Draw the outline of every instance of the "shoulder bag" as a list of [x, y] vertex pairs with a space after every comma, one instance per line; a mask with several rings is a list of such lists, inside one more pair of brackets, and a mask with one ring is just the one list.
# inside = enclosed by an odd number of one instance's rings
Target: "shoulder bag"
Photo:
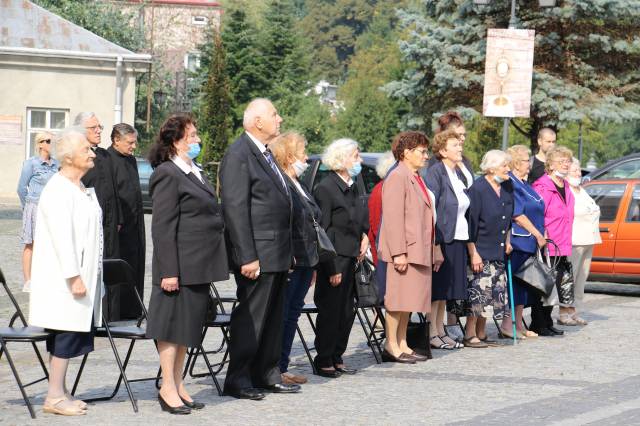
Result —
[[[551, 296], [553, 290], [555, 286], [556, 277], [557, 261], [552, 264], [547, 249], [544, 254], [538, 247], [536, 254], [529, 257], [523, 264], [513, 275], [536, 290], [542, 295], [547, 297]], [[554, 245], [557, 250], [557, 245], [551, 240], [547, 240], [548, 244]]]

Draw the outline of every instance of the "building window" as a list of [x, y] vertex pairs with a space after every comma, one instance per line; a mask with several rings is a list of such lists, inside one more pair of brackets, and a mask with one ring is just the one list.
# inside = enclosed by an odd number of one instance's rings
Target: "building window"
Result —
[[200, 66], [201, 54], [198, 52], [190, 52], [185, 55], [184, 60], [184, 65], [185, 69], [191, 72], [194, 72], [198, 70]]
[[59, 109], [27, 108], [27, 156], [30, 157], [36, 155], [37, 148], [35, 142], [35, 137], [38, 132], [44, 131], [48, 131], [55, 134], [67, 127], [69, 112], [68, 110]]
[[205, 16], [192, 16], [192, 24], [195, 25], [206, 25], [208, 21], [207, 17]]

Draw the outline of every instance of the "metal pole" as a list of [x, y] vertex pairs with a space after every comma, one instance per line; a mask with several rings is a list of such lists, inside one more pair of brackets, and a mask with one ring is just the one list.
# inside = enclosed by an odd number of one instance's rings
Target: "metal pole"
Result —
[[[510, 118], [504, 118], [503, 126], [503, 130], [502, 149], [504, 152], [508, 147], [509, 135], [509, 130]], [[516, 0], [511, 0], [511, 13], [509, 23], [509, 29], [515, 29], [518, 23], [516, 13]]]
[[580, 122], [579, 125], [579, 132], [578, 147], [579, 151], [578, 155], [578, 159], [580, 162], [580, 164], [582, 164], [583, 154], [583, 146], [582, 127], [582, 122]]

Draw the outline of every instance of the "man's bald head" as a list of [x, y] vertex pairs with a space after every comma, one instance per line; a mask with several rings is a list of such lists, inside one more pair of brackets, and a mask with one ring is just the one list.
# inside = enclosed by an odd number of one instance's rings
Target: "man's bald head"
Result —
[[282, 120], [277, 111], [270, 100], [263, 98], [258, 98], [251, 101], [247, 106], [244, 112], [243, 121], [243, 128], [250, 133], [265, 145], [280, 133], [280, 124]]

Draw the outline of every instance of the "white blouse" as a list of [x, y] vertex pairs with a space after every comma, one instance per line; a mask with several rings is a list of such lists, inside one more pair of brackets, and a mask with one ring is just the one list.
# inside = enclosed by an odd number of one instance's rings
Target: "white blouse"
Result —
[[571, 188], [575, 197], [574, 218], [572, 233], [572, 245], [576, 246], [600, 244], [602, 242], [599, 230], [599, 226], [600, 208], [584, 189], [575, 190]]
[[470, 205], [470, 201], [465, 192], [466, 186], [458, 176], [456, 172], [452, 170], [445, 164], [445, 168], [457, 199], [458, 203], [456, 226], [454, 236], [455, 240], [465, 241], [469, 239], [468, 224], [465, 215]]

